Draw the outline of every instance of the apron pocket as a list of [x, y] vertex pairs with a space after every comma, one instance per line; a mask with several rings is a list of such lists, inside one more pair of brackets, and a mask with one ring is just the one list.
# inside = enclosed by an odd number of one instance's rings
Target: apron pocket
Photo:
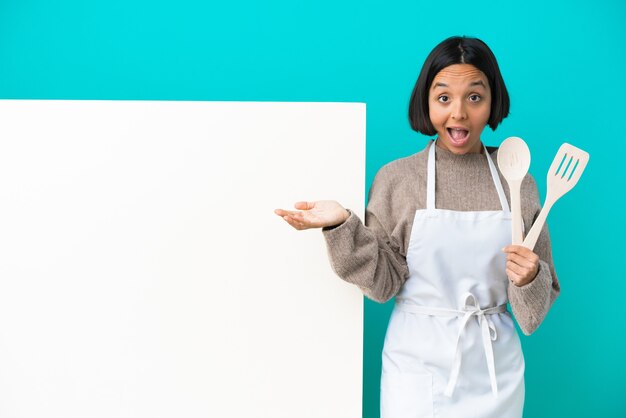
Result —
[[403, 373], [387, 373], [383, 372], [381, 382], [381, 418], [433, 418], [432, 375], [427, 373], [413, 373], [409, 372]]

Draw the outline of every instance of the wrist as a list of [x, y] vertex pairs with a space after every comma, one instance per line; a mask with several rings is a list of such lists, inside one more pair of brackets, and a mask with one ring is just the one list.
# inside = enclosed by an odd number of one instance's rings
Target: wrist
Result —
[[350, 211], [349, 209], [344, 209], [345, 213], [344, 212], [344, 216], [341, 221], [333, 225], [323, 227], [322, 229], [325, 231], [331, 230], [335, 228], [340, 226], [346, 222], [349, 217], [351, 212]]
[[349, 209], [346, 209], [344, 208], [345, 215], [343, 221], [341, 223], [345, 222], [350, 217], [350, 213], [351, 214]]

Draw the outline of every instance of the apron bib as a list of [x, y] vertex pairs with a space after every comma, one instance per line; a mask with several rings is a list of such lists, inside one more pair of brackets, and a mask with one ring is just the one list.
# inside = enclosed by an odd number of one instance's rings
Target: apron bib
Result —
[[524, 399], [524, 360], [519, 339], [510, 313], [506, 310], [508, 279], [505, 272], [506, 255], [500, 250], [511, 242], [511, 213], [494, 164], [484, 146], [484, 151], [501, 205], [502, 211], [458, 211], [435, 209], [435, 145], [434, 141], [429, 148], [427, 175], [427, 208], [416, 210], [407, 255], [409, 277], [396, 297], [396, 303], [388, 325], [383, 351], [381, 389], [381, 418], [457, 418], [461, 417], [486, 418], [522, 418]]

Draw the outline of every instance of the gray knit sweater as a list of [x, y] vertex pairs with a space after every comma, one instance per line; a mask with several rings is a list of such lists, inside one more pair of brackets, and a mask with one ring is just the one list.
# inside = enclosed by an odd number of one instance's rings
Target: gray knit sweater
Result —
[[[380, 302], [385, 302], [397, 294], [409, 275], [406, 257], [415, 211], [426, 207], [426, 180], [428, 149], [432, 142], [423, 150], [407, 157], [390, 162], [378, 171], [370, 189], [364, 224], [351, 209], [349, 218], [340, 225], [322, 228], [332, 268], [339, 277], [358, 286], [368, 298]], [[458, 155], [436, 146], [436, 208], [463, 211], [502, 210], [493, 182], [484, 153]], [[508, 288], [508, 297], [514, 315], [524, 334], [529, 335], [537, 329], [561, 290], [554, 268], [547, 224], [543, 229], [533, 251], [540, 257], [538, 274], [532, 283], [519, 287], [510, 282]], [[537, 187], [533, 178], [529, 173], [523, 180], [521, 190], [522, 214], [526, 232], [530, 229], [541, 209]], [[510, 201], [508, 184], [498, 170], [507, 199]], [[497, 149], [488, 148], [493, 161], [497, 162]]]

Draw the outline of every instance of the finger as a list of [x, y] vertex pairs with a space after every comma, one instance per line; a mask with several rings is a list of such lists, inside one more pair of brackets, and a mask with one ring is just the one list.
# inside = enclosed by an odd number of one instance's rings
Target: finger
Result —
[[515, 253], [527, 258], [532, 259], [532, 257], [537, 255], [531, 250], [526, 247], [519, 245], [511, 245], [504, 247], [502, 250], [507, 253]]
[[531, 276], [533, 269], [524, 267], [511, 262], [507, 262], [507, 268], [519, 276], [520, 276], [521, 279], [525, 280], [529, 278]]
[[516, 284], [517, 284], [521, 283], [522, 277], [518, 274], [511, 270], [512, 269], [507, 268], [506, 271], [507, 275], [512, 282]]
[[292, 217], [288, 216], [284, 216], [283, 219], [288, 222], [291, 226], [298, 230], [306, 229], [302, 224], [302, 223], [295, 220]]
[[296, 213], [298, 212], [292, 211], [281, 209], [275, 209], [274, 212], [275, 213], [280, 216], [282, 217], [291, 214]]
[[278, 215], [282, 217], [287, 216], [289, 216], [298, 220], [302, 221], [304, 220], [303, 216], [303, 212], [297, 211], [293, 211], [280, 209], [276, 209], [274, 212]]
[[297, 212], [289, 216], [296, 223], [304, 229], [312, 228], [316, 227], [313, 222], [312, 223], [310, 219], [302, 212]]
[[516, 274], [522, 276], [524, 275], [524, 268], [510, 261], [507, 261], [506, 265], [506, 269], [511, 271]]
[[516, 245], [510, 245], [502, 249], [503, 252], [507, 253], [507, 259], [513, 259], [512, 255], [518, 256], [531, 262], [532, 266], [536, 266], [539, 261], [539, 256], [531, 250], [525, 247]]
[[534, 261], [530, 259], [521, 256], [515, 253], [509, 253], [507, 256], [507, 261], [510, 261], [518, 265], [529, 269], [533, 269], [536, 265]]
[[307, 221], [303, 213], [301, 212], [293, 212], [288, 215], [290, 218], [304, 226], [310, 226], [310, 222]]

